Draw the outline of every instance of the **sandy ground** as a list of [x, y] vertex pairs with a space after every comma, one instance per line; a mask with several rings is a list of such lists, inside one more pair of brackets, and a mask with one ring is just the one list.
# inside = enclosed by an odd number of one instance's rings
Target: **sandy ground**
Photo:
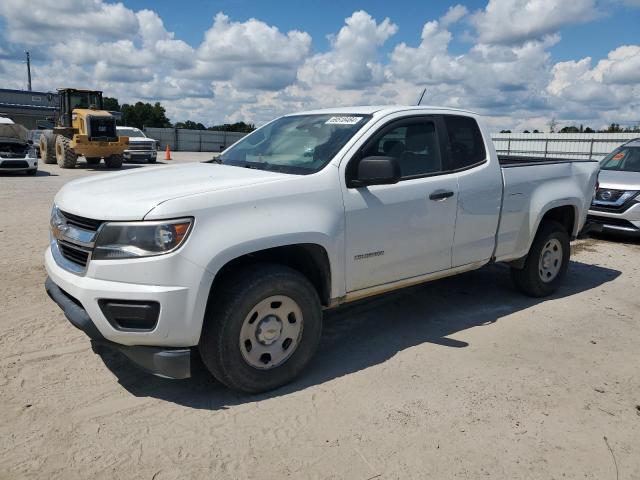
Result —
[[[640, 242], [624, 243], [613, 238], [577, 242], [566, 284], [556, 296], [540, 301], [524, 297], [513, 291], [505, 267], [497, 266], [414, 288], [327, 314], [321, 349], [305, 374], [293, 384], [267, 395], [247, 396], [228, 391], [200, 370], [189, 380], [168, 381], [143, 374], [117, 354], [94, 355], [85, 336], [70, 325], [44, 292], [42, 254], [46, 247], [49, 210], [55, 191], [71, 179], [105, 172], [84, 166], [68, 171], [44, 164], [38, 177], [0, 176], [0, 286], [0, 478], [144, 478], [157, 480], [179, 478], [234, 479], [238, 478], [425, 479], [465, 478], [544, 479], [640, 479]], [[202, 155], [175, 154], [182, 159], [202, 160]]]

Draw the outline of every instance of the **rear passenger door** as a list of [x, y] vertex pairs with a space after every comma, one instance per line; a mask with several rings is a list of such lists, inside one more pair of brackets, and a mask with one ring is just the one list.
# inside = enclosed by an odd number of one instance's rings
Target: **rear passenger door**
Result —
[[485, 141], [482, 132], [476, 119], [471, 116], [446, 114], [443, 118], [447, 133], [446, 138], [451, 170], [457, 173], [459, 192], [457, 199], [457, 213], [452, 255], [452, 267], [489, 260], [493, 254], [502, 198], [502, 173], [496, 158], [490, 159], [491, 145], [487, 145]]
[[456, 173], [447, 173], [447, 163], [442, 149], [446, 141], [442, 120], [437, 116], [414, 116], [389, 122], [381, 127], [348, 163], [345, 174], [347, 180], [356, 171], [359, 160], [366, 157], [383, 155], [396, 158], [400, 166], [402, 178], [397, 184], [347, 188], [344, 195], [346, 222], [346, 290], [350, 292], [451, 268], [451, 247], [453, 243], [458, 190]]

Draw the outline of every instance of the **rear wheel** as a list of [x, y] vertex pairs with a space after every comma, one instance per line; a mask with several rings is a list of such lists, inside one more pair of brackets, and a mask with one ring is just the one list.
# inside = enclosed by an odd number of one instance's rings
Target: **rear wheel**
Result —
[[42, 134], [39, 141], [40, 155], [41, 160], [46, 164], [52, 164], [56, 163], [55, 140], [55, 135], [47, 132]]
[[105, 158], [105, 164], [107, 168], [112, 169], [117, 169], [122, 167], [123, 161], [123, 155], [121, 154], [116, 154]]
[[62, 135], [57, 135], [55, 145], [56, 158], [58, 165], [62, 168], [75, 168], [77, 160], [77, 155], [70, 146], [70, 140]]
[[251, 267], [225, 281], [205, 319], [199, 347], [201, 356], [207, 368], [218, 380], [230, 388], [250, 393], [264, 392], [286, 384], [296, 377], [309, 362], [316, 350], [320, 339], [322, 324], [321, 305], [316, 291], [307, 278], [297, 271], [285, 266], [273, 264], [264, 264]]
[[86, 160], [87, 164], [92, 165], [97, 165], [100, 163], [101, 159], [100, 157], [90, 157], [92, 158], [86, 157]]
[[544, 297], [555, 292], [565, 277], [570, 257], [570, 244], [569, 237], [565, 229], [560, 223], [553, 221], [545, 221], [539, 228], [526, 260], [522, 269], [512, 268], [511, 275], [516, 287], [525, 294], [535, 297]]

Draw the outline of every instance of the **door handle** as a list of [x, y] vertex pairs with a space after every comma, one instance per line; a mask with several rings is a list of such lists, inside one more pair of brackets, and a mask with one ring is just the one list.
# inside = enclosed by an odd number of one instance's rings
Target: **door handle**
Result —
[[429, 195], [429, 199], [435, 201], [441, 201], [451, 197], [455, 195], [453, 191], [443, 190], [436, 190]]

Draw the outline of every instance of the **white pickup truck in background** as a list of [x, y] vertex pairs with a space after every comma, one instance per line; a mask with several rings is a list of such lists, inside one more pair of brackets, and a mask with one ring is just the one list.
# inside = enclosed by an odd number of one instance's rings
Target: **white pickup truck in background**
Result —
[[555, 291], [565, 275], [570, 256], [569, 242], [582, 228], [595, 191], [599, 163], [558, 159], [498, 158], [484, 123], [474, 113], [443, 108], [401, 107], [354, 107], [306, 112], [281, 117], [253, 132], [225, 151], [218, 160], [91, 177], [70, 182], [57, 194], [52, 211], [50, 247], [46, 250], [47, 291], [73, 324], [85, 331], [94, 343], [111, 345], [154, 374], [172, 378], [189, 377], [191, 356], [198, 351], [209, 371], [226, 386], [246, 392], [262, 392], [290, 382], [310, 361], [320, 341], [323, 309], [403, 287], [476, 269], [492, 262], [509, 262], [515, 285], [526, 294], [543, 297]]

